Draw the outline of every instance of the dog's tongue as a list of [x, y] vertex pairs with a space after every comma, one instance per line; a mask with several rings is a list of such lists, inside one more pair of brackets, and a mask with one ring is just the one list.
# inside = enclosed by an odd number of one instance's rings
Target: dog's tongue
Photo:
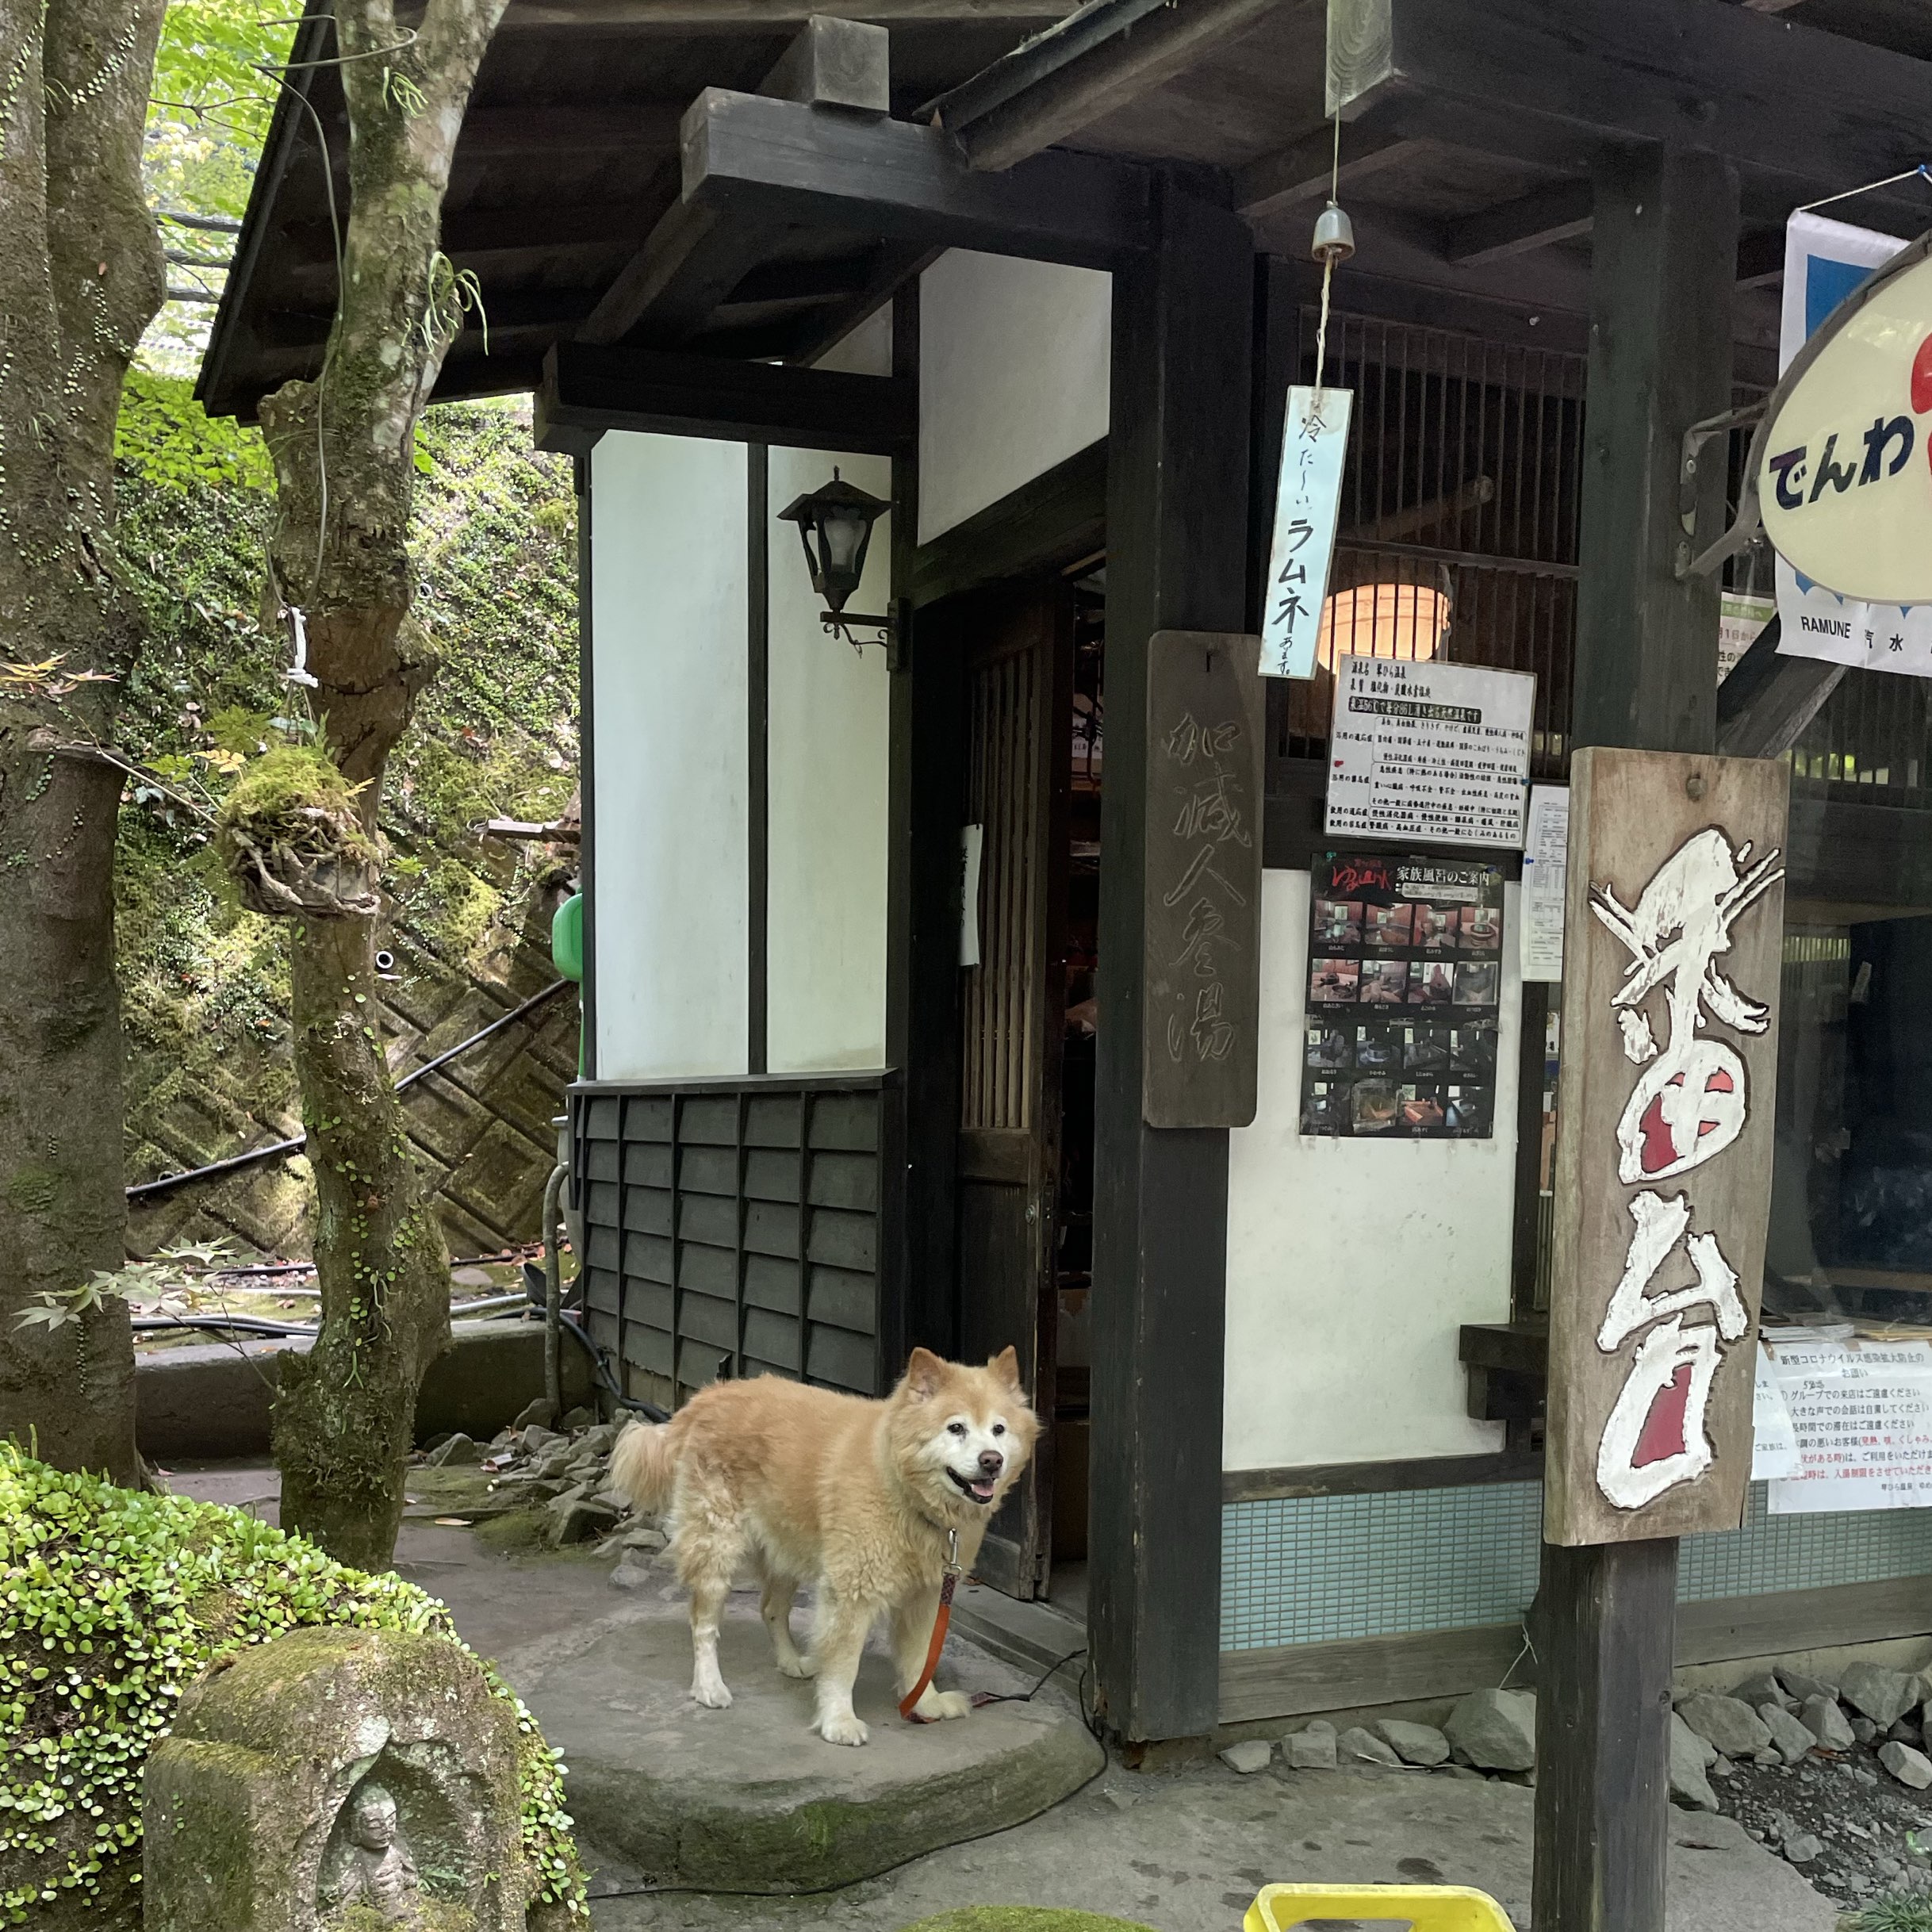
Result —
[[993, 1493], [994, 1485], [991, 1481], [974, 1482], [972, 1485], [972, 1492], [977, 1499], [983, 1501], [990, 1500]]

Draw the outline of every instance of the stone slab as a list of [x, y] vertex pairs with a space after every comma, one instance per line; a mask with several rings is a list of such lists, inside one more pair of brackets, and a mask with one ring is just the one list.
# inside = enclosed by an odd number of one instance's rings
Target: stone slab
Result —
[[856, 1882], [923, 1853], [1031, 1819], [1074, 1792], [1100, 1768], [1100, 1750], [1073, 1713], [1048, 1700], [992, 1705], [960, 1720], [914, 1727], [896, 1715], [890, 1660], [868, 1650], [861, 1669], [854, 1705], [872, 1735], [858, 1749], [828, 1745], [810, 1731], [813, 1687], [778, 1674], [750, 1593], [733, 1596], [721, 1631], [720, 1666], [735, 1701], [727, 1711], [699, 1708], [688, 1697], [692, 1648], [682, 1594], [667, 1580], [661, 1589], [624, 1594], [625, 1612], [502, 1657], [502, 1668], [565, 1760], [569, 1806], [581, 1838], [654, 1882], [738, 1892], [788, 1892]]

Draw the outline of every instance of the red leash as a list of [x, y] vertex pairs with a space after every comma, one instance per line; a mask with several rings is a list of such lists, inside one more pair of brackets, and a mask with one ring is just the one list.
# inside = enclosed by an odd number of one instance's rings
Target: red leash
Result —
[[899, 1704], [899, 1715], [909, 1721], [922, 1723], [934, 1720], [914, 1716], [914, 1708], [932, 1683], [948, 1632], [953, 1597], [963, 1570], [957, 1560], [957, 1531], [949, 1530], [949, 1557], [945, 1569], [933, 1629], [924, 1667], [915, 1685]]

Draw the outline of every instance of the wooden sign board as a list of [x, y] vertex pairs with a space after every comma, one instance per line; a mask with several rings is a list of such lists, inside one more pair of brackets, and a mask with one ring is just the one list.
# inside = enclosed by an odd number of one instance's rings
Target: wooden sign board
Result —
[[1259, 639], [1250, 634], [1162, 631], [1149, 639], [1147, 687], [1147, 782], [1143, 1109], [1147, 1124], [1159, 1128], [1236, 1127], [1251, 1123], [1256, 1110], [1264, 703], [1258, 671]]
[[1572, 761], [1555, 1197], [1544, 1538], [1562, 1545], [1621, 1543], [1735, 1528], [1742, 1524], [1752, 1459], [1755, 1338], [1771, 1188], [1788, 770], [1780, 762], [1591, 747]]

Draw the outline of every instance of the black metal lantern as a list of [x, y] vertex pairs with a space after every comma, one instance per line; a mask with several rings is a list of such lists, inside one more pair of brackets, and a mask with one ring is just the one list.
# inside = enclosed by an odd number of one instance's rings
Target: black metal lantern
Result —
[[890, 632], [887, 619], [845, 615], [845, 604], [861, 582], [874, 523], [891, 508], [890, 504], [842, 480], [836, 466], [831, 481], [815, 491], [798, 496], [779, 516], [799, 526], [813, 588], [826, 602], [826, 628], [843, 634], [857, 646], [849, 627], [859, 623]]

